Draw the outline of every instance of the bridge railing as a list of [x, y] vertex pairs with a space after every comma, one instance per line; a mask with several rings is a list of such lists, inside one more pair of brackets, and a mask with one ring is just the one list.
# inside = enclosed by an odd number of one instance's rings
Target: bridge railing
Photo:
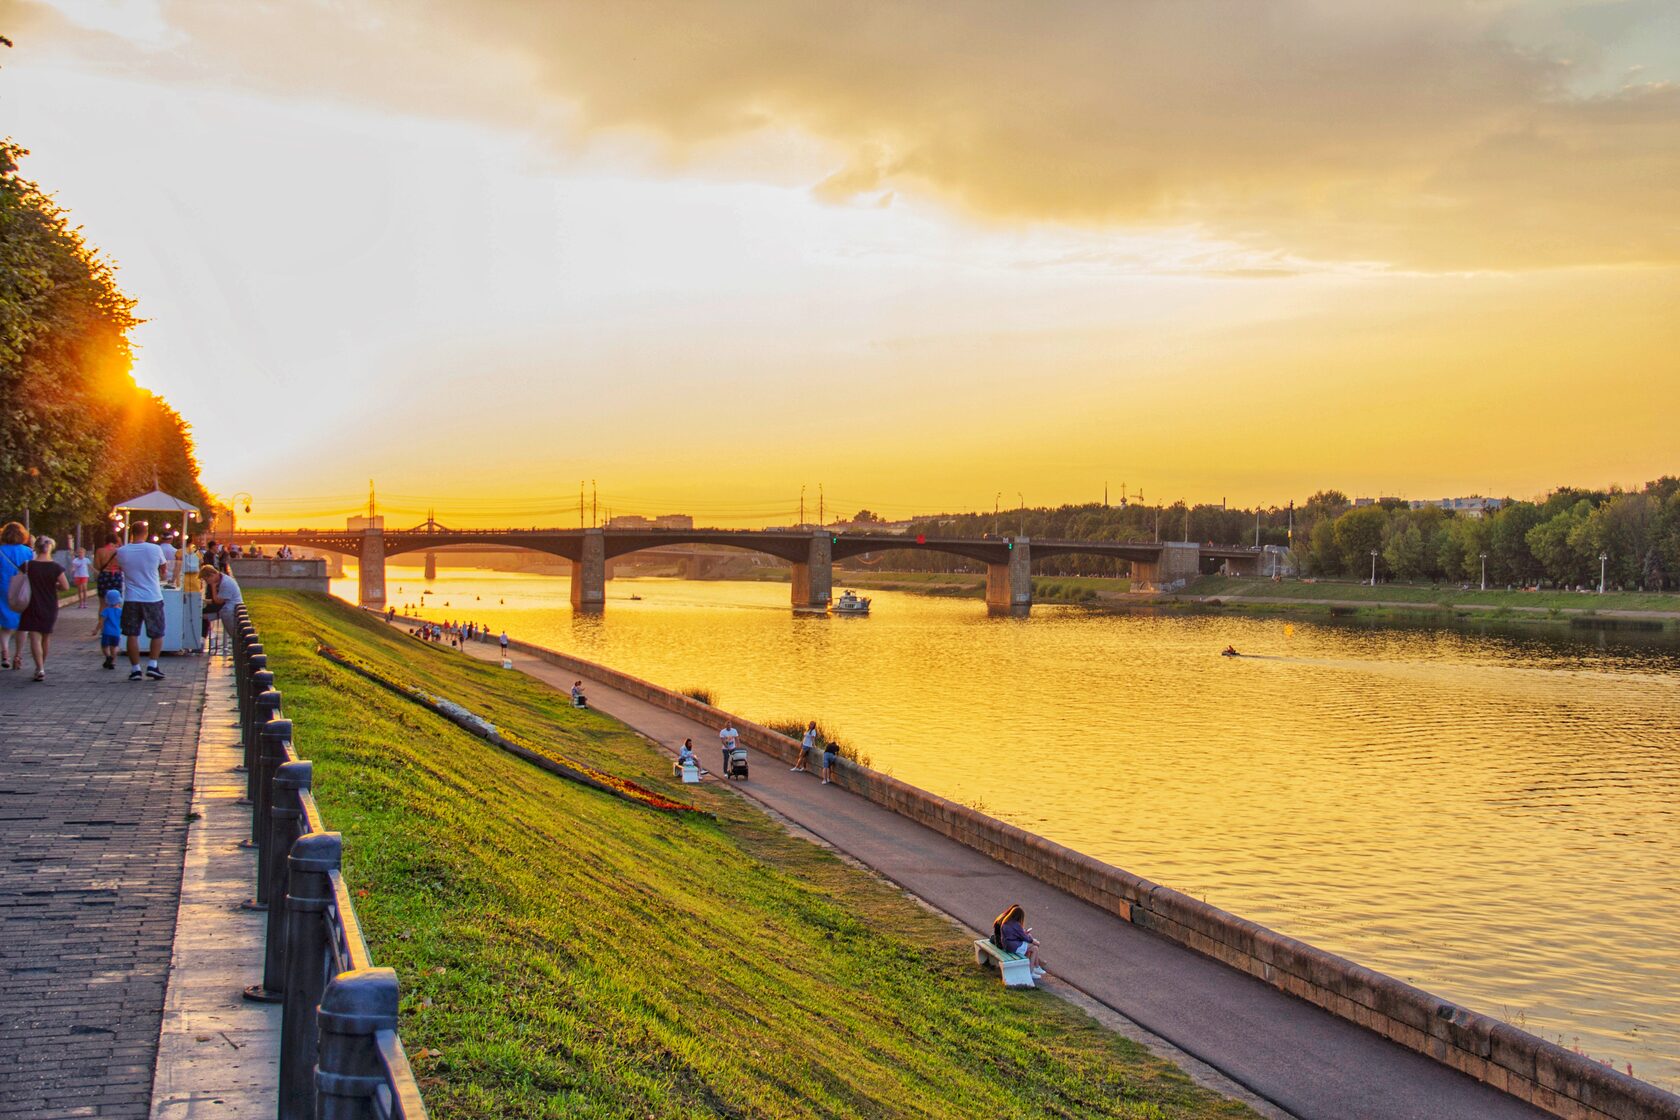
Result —
[[249, 801], [252, 806], [252, 840], [258, 859], [254, 907], [268, 910], [262, 982], [245, 989], [248, 1000], [283, 1003], [279, 1073], [279, 1120], [426, 1120], [426, 1109], [397, 1030], [399, 988], [395, 971], [374, 966], [342, 869], [342, 837], [329, 829], [312, 794], [312, 764], [294, 750], [292, 721], [282, 718], [282, 698], [247, 608], [239, 606], [233, 647], [236, 687]]

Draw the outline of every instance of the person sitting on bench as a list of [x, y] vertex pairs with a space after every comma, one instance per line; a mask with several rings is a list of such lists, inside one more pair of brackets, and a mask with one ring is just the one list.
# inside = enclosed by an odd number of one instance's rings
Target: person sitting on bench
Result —
[[1006, 952], [1026, 955], [1031, 965], [1034, 978], [1040, 978], [1046, 974], [1038, 953], [1039, 942], [1032, 935], [1032, 931], [1024, 926], [1025, 918], [1024, 910], [1017, 904], [1012, 904], [994, 921], [993, 934], [993, 943]]
[[588, 708], [588, 703], [583, 691], [581, 679], [574, 682], [570, 692], [572, 703], [575, 708]]
[[697, 759], [695, 755], [691, 738], [685, 738], [684, 742], [674, 763], [674, 776], [681, 777], [685, 766], [692, 764], [698, 767]]

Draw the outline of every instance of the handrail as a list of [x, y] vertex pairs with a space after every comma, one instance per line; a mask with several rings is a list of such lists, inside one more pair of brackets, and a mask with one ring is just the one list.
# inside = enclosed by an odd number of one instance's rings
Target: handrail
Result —
[[258, 849], [257, 896], [249, 906], [269, 911], [262, 981], [244, 990], [247, 999], [282, 1003], [279, 1120], [312, 1120], [319, 1115], [352, 1120], [425, 1120], [427, 1114], [418, 1084], [397, 1032], [398, 986], [394, 971], [374, 965], [342, 868], [342, 837], [329, 829], [312, 791], [313, 767], [294, 747], [292, 722], [282, 717], [282, 698], [245, 605], [236, 611], [235, 672], [250, 803], [253, 808], [252, 844]]

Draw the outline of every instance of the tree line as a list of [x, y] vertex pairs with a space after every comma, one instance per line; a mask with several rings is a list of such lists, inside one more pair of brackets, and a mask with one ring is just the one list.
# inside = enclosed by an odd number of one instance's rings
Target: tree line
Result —
[[[1508, 501], [1481, 516], [1433, 507], [1413, 508], [1397, 498], [1357, 506], [1339, 490], [1320, 491], [1299, 505], [1255, 509], [1208, 505], [1089, 504], [983, 513], [944, 514], [914, 520], [908, 533], [972, 539], [995, 535], [1048, 539], [1118, 541], [1191, 541], [1229, 545], [1289, 546], [1298, 571], [1306, 576], [1369, 578], [1374, 563], [1377, 579], [1480, 584], [1484, 562], [1488, 586], [1589, 586], [1598, 583], [1602, 555], [1606, 583], [1615, 588], [1658, 590], [1680, 588], [1680, 478], [1664, 476], [1637, 490], [1560, 488], [1534, 501]], [[907, 571], [980, 571], [983, 566], [956, 556], [897, 549], [872, 558], [877, 567]], [[1076, 554], [1035, 562], [1035, 571], [1045, 575], [1127, 575], [1126, 562]]]
[[119, 289], [112, 268], [45, 191], [19, 174], [19, 161], [28, 153], [9, 139], [0, 143], [0, 520], [27, 520], [33, 530], [66, 540], [76, 526], [103, 526], [115, 502], [149, 491], [155, 485], [206, 510], [209, 498], [201, 485], [189, 427], [172, 407], [134, 382], [130, 333], [141, 321], [135, 315], [135, 302]]

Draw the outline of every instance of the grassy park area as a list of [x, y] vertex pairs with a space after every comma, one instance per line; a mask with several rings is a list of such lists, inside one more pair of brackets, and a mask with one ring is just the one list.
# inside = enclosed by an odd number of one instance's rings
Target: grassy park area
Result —
[[1460, 590], [1455, 586], [1419, 584], [1380, 583], [1375, 587], [1359, 582], [1290, 580], [1279, 582], [1261, 579], [1208, 576], [1192, 582], [1181, 594], [1245, 601], [1323, 601], [1402, 604], [1423, 606], [1501, 608], [1570, 612], [1611, 611], [1680, 612], [1680, 594], [1608, 591], [1603, 595], [1562, 591]]
[[[1194, 1086], [1185, 1075], [1045, 992], [1010, 992], [975, 967], [965, 935], [885, 883], [786, 831], [733, 791], [671, 783], [668, 758], [609, 716], [572, 709], [564, 696], [528, 677], [415, 641], [326, 596], [257, 591], [248, 596], [301, 753], [315, 761], [315, 791], [330, 824], [345, 834], [346, 870], [377, 963], [396, 968], [404, 990], [401, 1029], [435, 1117], [1240, 1117], [1252, 1112]], [[321, 642], [477, 711], [502, 727], [716, 814], [714, 818], [659, 813], [559, 779], [505, 753], [314, 652]]]

